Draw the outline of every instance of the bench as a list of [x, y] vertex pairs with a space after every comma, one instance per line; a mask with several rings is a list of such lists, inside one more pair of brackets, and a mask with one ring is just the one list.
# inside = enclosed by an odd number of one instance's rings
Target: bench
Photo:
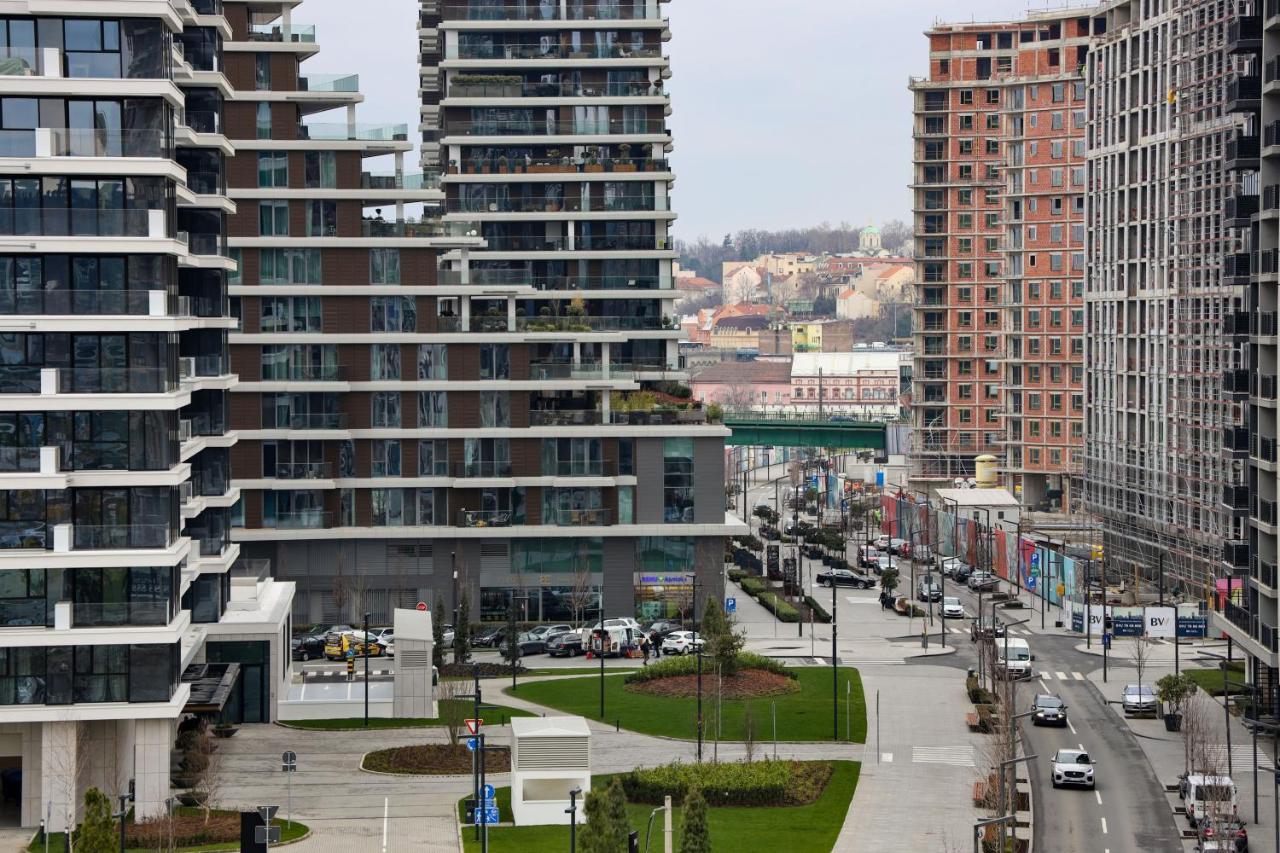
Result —
[[972, 712], [965, 715], [965, 722], [970, 731], [978, 731], [981, 726], [981, 720], [977, 712]]
[[987, 782], [983, 781], [978, 781], [973, 783], [973, 790], [972, 797], [974, 805], [978, 807], [982, 807], [986, 804], [987, 794]]

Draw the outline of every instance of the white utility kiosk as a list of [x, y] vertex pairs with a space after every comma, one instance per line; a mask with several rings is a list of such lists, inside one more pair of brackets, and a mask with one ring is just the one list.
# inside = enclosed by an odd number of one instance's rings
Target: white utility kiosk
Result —
[[516, 717], [511, 719], [512, 736], [511, 806], [515, 825], [569, 824], [569, 792], [576, 787], [582, 792], [577, 799], [580, 824], [583, 817], [581, 810], [584, 797], [591, 785], [590, 756], [590, 732], [586, 719], [577, 715], [560, 717]]

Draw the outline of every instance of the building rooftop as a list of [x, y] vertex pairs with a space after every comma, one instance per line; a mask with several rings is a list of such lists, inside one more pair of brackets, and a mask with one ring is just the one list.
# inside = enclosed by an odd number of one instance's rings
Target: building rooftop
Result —
[[584, 717], [576, 716], [559, 716], [557, 717], [512, 717], [509, 722], [514, 737], [553, 737], [557, 736], [574, 737], [590, 737], [590, 730]]
[[744, 383], [789, 383], [791, 375], [791, 363], [787, 361], [728, 361], [710, 365], [695, 375], [691, 381], [698, 383], [721, 383], [725, 384]]
[[946, 503], [953, 503], [959, 506], [977, 506], [981, 507], [1002, 506], [1019, 507], [1020, 503], [1017, 498], [1006, 489], [1000, 488], [974, 489], [952, 488], [935, 490], [936, 495]]

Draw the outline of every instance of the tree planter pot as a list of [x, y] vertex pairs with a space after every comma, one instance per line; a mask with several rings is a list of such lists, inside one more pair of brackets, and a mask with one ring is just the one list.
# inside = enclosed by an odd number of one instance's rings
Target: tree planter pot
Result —
[[225, 739], [233, 736], [238, 732], [239, 728], [238, 726], [230, 725], [226, 725], [222, 726], [216, 726], [211, 730], [216, 737]]
[[1177, 732], [1181, 730], [1182, 720], [1182, 715], [1179, 713], [1165, 713], [1164, 720], [1166, 730], [1170, 732]]

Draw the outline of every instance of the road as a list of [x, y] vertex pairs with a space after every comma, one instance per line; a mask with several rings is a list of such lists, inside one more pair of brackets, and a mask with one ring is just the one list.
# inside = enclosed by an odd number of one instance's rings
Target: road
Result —
[[[1020, 723], [1025, 753], [1038, 755], [1038, 760], [1019, 768], [1020, 779], [1029, 773], [1033, 796], [1035, 849], [1067, 853], [1135, 853], [1183, 850], [1180, 833], [1162, 787], [1131, 731], [1086, 675], [1098, 666], [1097, 658], [1075, 651], [1075, 637], [1039, 634], [1020, 627], [1009, 630], [1029, 641], [1034, 657], [1035, 678], [1018, 686], [1014, 707], [1029, 710], [1036, 693], [1058, 694], [1068, 707], [1069, 726], [1061, 728], [1037, 727], [1027, 720]], [[1053, 789], [1049, 760], [1058, 748], [1085, 749], [1098, 764], [1096, 789]], [[965, 667], [976, 665], [976, 652], [966, 633], [950, 634], [961, 650], [950, 662]], [[958, 595], [970, 613], [977, 613], [977, 596], [963, 587], [948, 585], [948, 595]], [[1003, 621], [1018, 621], [1006, 610]]]

